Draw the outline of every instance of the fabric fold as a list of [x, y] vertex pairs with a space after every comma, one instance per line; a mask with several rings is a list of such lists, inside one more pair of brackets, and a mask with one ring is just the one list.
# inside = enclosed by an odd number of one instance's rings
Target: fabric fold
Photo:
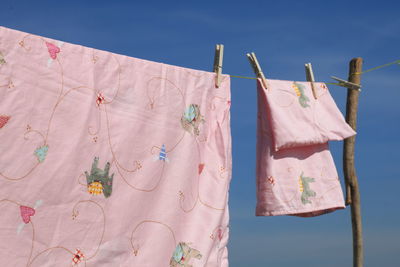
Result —
[[268, 88], [265, 92], [267, 96], [266, 100], [270, 110], [271, 129], [273, 137], [274, 147], [276, 151], [286, 148], [304, 146], [315, 144], [321, 144], [329, 141], [342, 140], [356, 134], [354, 130], [346, 123], [341, 113], [330, 94], [328, 88], [324, 83], [314, 82], [315, 98], [314, 98], [310, 82], [275, 80], [270, 79], [268, 82]]

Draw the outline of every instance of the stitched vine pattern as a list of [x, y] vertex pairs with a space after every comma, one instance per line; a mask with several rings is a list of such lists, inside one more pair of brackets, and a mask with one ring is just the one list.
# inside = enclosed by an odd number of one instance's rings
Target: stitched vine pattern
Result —
[[[42, 136], [43, 140], [43, 145], [39, 147], [34, 151], [34, 155], [37, 157], [38, 161], [28, 172], [23, 175], [19, 177], [12, 177], [7, 175], [0, 171], [0, 176], [7, 180], [18, 181], [23, 179], [29, 176], [29, 175], [39, 164], [43, 162], [47, 154], [49, 146], [48, 147], [47, 141], [51, 123], [56, 108], [61, 100], [61, 96], [64, 88], [64, 77], [62, 65], [57, 55], [61, 50], [55, 45], [46, 41], [43, 37], [39, 37], [43, 44], [44, 49], [46, 48], [49, 53], [50, 59], [55, 60], [58, 64], [60, 72], [61, 80], [60, 93], [55, 105], [51, 113], [50, 120], [49, 118], [47, 129], [45, 134], [37, 130], [28, 130], [24, 135], [24, 139], [26, 139], [26, 134], [30, 132], [35, 132]], [[31, 48], [25, 44], [25, 39], [31, 35], [27, 34], [23, 38], [19, 43], [19, 44], [26, 52], [30, 52]], [[7, 86], [10, 88], [15, 87], [10, 79], [10, 84]]]
[[42, 138], [42, 145], [36, 148], [32, 154], [33, 155], [37, 158], [37, 159], [33, 166], [24, 174], [18, 177], [12, 177], [0, 172], [0, 176], [5, 179], [11, 181], [18, 181], [24, 179], [29, 176], [38, 165], [43, 162], [47, 154], [48, 148], [44, 135], [39, 131], [37, 130], [33, 130], [29, 124], [26, 128], [26, 132], [24, 134], [24, 140], [29, 140], [29, 135], [31, 134], [35, 134]]
[[13, 200], [7, 199], [0, 199], [0, 204], [2, 203], [6, 203], [14, 205], [18, 207], [23, 225], [22, 226], [18, 226], [17, 232], [18, 234], [21, 232], [23, 227], [28, 224], [31, 225], [32, 233], [32, 237], [31, 246], [27, 263], [28, 265], [31, 259], [34, 247], [35, 235], [35, 229], [34, 225], [32, 221], [32, 217], [34, 216], [36, 212], [35, 208], [29, 206], [23, 205]]
[[134, 242], [134, 235], [135, 233], [142, 225], [150, 223], [160, 225], [164, 227], [164, 228], [168, 230], [172, 237], [173, 242], [173, 246], [176, 246], [177, 242], [176, 239], [175, 234], [172, 228], [166, 224], [162, 222], [153, 220], [144, 220], [140, 222], [139, 222], [134, 228], [131, 233], [131, 237], [130, 240], [132, 251], [135, 257], [139, 255], [140, 246], [141, 245]]
[[[104, 109], [106, 116], [106, 121], [108, 137], [108, 141], [115, 165], [119, 174], [125, 183], [131, 188], [138, 191], [147, 192], [152, 192], [157, 188], [161, 181], [163, 177], [164, 172], [165, 164], [167, 160], [167, 154], [173, 151], [179, 144], [182, 140], [185, 134], [184, 130], [181, 135], [178, 139], [176, 143], [171, 146], [167, 146], [165, 143], [160, 146], [155, 145], [151, 147], [150, 152], [151, 155], [156, 155], [157, 159], [160, 159], [160, 154], [162, 164], [160, 174], [155, 183], [152, 187], [146, 188], [138, 187], [129, 182], [125, 176], [123, 172], [133, 173], [137, 171], [142, 168], [142, 164], [139, 161], [135, 160], [133, 169], [128, 169], [121, 164], [118, 160], [115, 152], [113, 148], [110, 131], [110, 122], [108, 113], [106, 105]], [[157, 80], [166, 82], [172, 86], [172, 88], [176, 90], [180, 96], [184, 99], [184, 95], [182, 90], [171, 81], [165, 78], [159, 77], [153, 77], [148, 83], [151, 81]], [[149, 96], [149, 90], [146, 91], [149, 97], [150, 105], [153, 109], [155, 106], [155, 100]]]
[[40, 252], [34, 257], [29, 262], [27, 266], [29, 267], [33, 265], [35, 261], [44, 254], [49, 252], [53, 250], [62, 250], [70, 254], [70, 260], [73, 266], [77, 265], [81, 262], [84, 262], [84, 266], [86, 266], [86, 262], [91, 260], [96, 256], [103, 241], [106, 225], [106, 219], [104, 209], [97, 202], [90, 200], [83, 200], [78, 202], [73, 206], [71, 219], [76, 220], [79, 216], [79, 206], [85, 204], [89, 204], [94, 206], [98, 208], [102, 217], [103, 221], [102, 225], [102, 229], [99, 242], [97, 247], [94, 253], [90, 256], [86, 256], [82, 250], [78, 248], [75, 248], [75, 252], [72, 250], [60, 245], [61, 246], [56, 246], [48, 248]]
[[[192, 206], [186, 209], [183, 204], [186, 199], [186, 195], [183, 190], [179, 190], [178, 193], [180, 204], [181, 209], [186, 213], [191, 212], [197, 205], [199, 203], [208, 208], [218, 211], [224, 211], [225, 209], [226, 198], [225, 198], [223, 207], [218, 207], [210, 204], [205, 201], [202, 197], [200, 193], [200, 177], [203, 172], [205, 165], [202, 160], [202, 157], [200, 151], [200, 146], [202, 142], [207, 140], [199, 140], [198, 136], [194, 135], [196, 144], [197, 151], [199, 159], [198, 172], [195, 176], [197, 177], [196, 186], [196, 190], [195, 194], [191, 193], [192, 197], [194, 194], [193, 202]], [[219, 175], [221, 179], [226, 179], [224, 186], [226, 187], [224, 193], [227, 189], [228, 185], [229, 172], [225, 166], [221, 166], [219, 170]], [[217, 99], [227, 103], [226, 107], [228, 108], [224, 111], [225, 115], [228, 109], [229, 111], [230, 101], [225, 98], [215, 96], [211, 98], [211, 104], [208, 108], [211, 110], [215, 110], [215, 106], [213, 102]], [[200, 112], [197, 113], [200, 114]], [[227, 198], [226, 194], [225, 195]]]
[[[117, 96], [120, 89], [120, 81], [121, 67], [117, 58], [113, 55], [112, 57], [116, 62], [118, 66], [118, 71], [117, 88], [116, 92], [111, 100], [107, 101], [100, 91], [84, 85], [72, 88], [63, 95], [64, 87], [64, 74], [62, 65], [60, 60], [61, 48], [53, 43], [47, 42], [43, 37], [39, 37], [44, 44], [49, 54], [50, 59], [57, 62], [60, 70], [61, 82], [60, 94], [52, 110], [48, 123], [46, 134], [42, 134], [40, 131], [34, 130], [30, 130], [27, 132], [36, 132], [44, 138], [43, 145], [37, 148], [34, 153], [38, 159], [39, 163], [43, 162], [48, 152], [47, 138], [49, 134], [52, 121], [57, 107], [70, 92], [80, 89], [89, 89], [96, 93], [96, 103], [100, 109], [100, 104], [105, 106], [112, 103]], [[128, 172], [134, 172], [141, 168], [141, 164], [137, 161], [134, 161], [134, 169], [128, 169], [122, 166], [118, 161], [112, 147], [110, 137], [110, 130], [108, 127], [108, 133], [110, 148], [113, 155], [113, 160], [115, 160], [119, 172], [122, 169]], [[0, 172], [0, 175], [7, 180], [21, 180], [27, 177], [39, 164], [35, 164], [24, 176], [14, 178], [6, 175]], [[26, 39], [31, 35], [27, 34], [23, 38], [18, 44], [27, 52], [31, 52], [31, 47], [26, 44]], [[93, 54], [93, 61], [95, 64], [99, 57]], [[104, 108], [107, 118], [107, 126], [109, 126], [108, 116], [106, 108]], [[91, 125], [88, 129], [89, 134], [93, 134], [91, 130]], [[122, 176], [124, 181], [128, 183], [126, 179]], [[93, 141], [97, 141], [96, 137]], [[140, 191], [142, 189], [136, 188]], [[97, 130], [94, 134], [97, 134]]]
[[[186, 194], [181, 190], [178, 191], [178, 194], [180, 202], [180, 208], [186, 213], [188, 213], [192, 211], [197, 205], [199, 203], [208, 208], [218, 211], [224, 211], [225, 209], [226, 198], [225, 198], [223, 207], [217, 207], [208, 203], [202, 199], [202, 197], [200, 193], [200, 178], [201, 174], [203, 171], [204, 165], [200, 163], [199, 166], [199, 170], [196, 176], [197, 176], [196, 189], [196, 191], [192, 206], [189, 208], [185, 208], [183, 204], [185, 202], [186, 198]], [[220, 174], [221, 178], [228, 178], [226, 177], [221, 176], [226, 172], [224, 167], [220, 167]], [[199, 143], [196, 139], [197, 148], [198, 150], [199, 158], [201, 157], [200, 152]], [[227, 181], [225, 184], [226, 188], [228, 186]]]
[[143, 220], [136, 225], [132, 231], [130, 240], [131, 244], [132, 252], [135, 257], [140, 256], [140, 244], [134, 242], [134, 235], [139, 228], [145, 224], [150, 224], [148, 223], [159, 225], [165, 227], [171, 235], [173, 242], [174, 250], [171, 257], [170, 262], [170, 267], [182, 266], [189, 267], [191, 266], [190, 263], [192, 259], [201, 259], [202, 257], [201, 253], [197, 249], [191, 248], [187, 242], [180, 242], [178, 244], [174, 232], [172, 228], [166, 224], [162, 222], [153, 220]]
[[[319, 192], [318, 194], [311, 188], [310, 184], [316, 181], [316, 178], [305, 177], [302, 171], [299, 176], [298, 170], [293, 167], [287, 168], [287, 174], [279, 174], [278, 178], [287, 176], [290, 177], [297, 177], [297, 188], [291, 197], [289, 197], [285, 200], [280, 198], [278, 202], [288, 204], [292, 208], [298, 208], [296, 205], [299, 199], [303, 205], [308, 204], [313, 204], [314, 207], [318, 207], [326, 203], [323, 203], [325, 195], [334, 190], [340, 187], [340, 183], [337, 183], [339, 179], [338, 177], [331, 178], [327, 177], [325, 165], [320, 167], [321, 171], [319, 177], [317, 180], [321, 182], [333, 182], [336, 184], [333, 186], [328, 188], [323, 192]], [[265, 180], [263, 188], [265, 192], [269, 192], [273, 198], [278, 198], [276, 194], [274, 194], [275, 190], [278, 192], [286, 188], [281, 188], [280, 184], [276, 178], [272, 176], [268, 176]], [[313, 198], [312, 202], [309, 200], [309, 196]]]

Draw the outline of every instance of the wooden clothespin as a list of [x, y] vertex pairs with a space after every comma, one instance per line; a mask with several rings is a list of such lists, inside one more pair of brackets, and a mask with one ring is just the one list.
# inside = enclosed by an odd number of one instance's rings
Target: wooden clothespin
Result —
[[222, 73], [223, 55], [224, 49], [224, 45], [222, 44], [217, 44], [215, 50], [214, 63], [213, 70], [216, 74], [216, 78], [215, 83], [216, 88], [220, 88], [218, 87], [220, 86], [222, 77], [221, 78]]
[[254, 52], [250, 53], [248, 53], [246, 54], [250, 63], [257, 78], [260, 78], [265, 89], [267, 89], [267, 82], [263, 72], [261, 68]]
[[314, 79], [314, 74], [313, 72], [311, 63], [306, 63], [305, 66], [306, 76], [307, 82], [308, 80], [311, 84], [312, 92], [315, 100], [316, 98], [317, 100], [317, 95], [316, 90], [314, 86], [315, 78]]
[[338, 85], [349, 89], [353, 89], [356, 90], [361, 91], [361, 85], [357, 84], [341, 79], [334, 76], [331, 76], [331, 78], [337, 81], [338, 81]]

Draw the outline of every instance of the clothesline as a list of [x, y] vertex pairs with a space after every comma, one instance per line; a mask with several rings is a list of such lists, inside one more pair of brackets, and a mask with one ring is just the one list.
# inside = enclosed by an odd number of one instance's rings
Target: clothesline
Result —
[[[359, 72], [353, 73], [356, 75], [363, 74], [372, 71], [382, 68], [390, 66], [396, 64], [400, 64], [400, 59], [399, 59], [392, 62], [377, 66], [366, 70], [361, 72]], [[241, 76], [237, 75], [229, 75], [230, 77], [246, 79], [258, 79], [255, 77]], [[324, 84], [338, 85], [342, 85], [339, 83], [326, 83]]]

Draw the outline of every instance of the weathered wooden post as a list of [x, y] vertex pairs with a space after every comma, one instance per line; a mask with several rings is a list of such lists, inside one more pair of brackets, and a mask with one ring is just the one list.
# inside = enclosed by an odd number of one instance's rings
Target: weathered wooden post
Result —
[[[354, 164], [355, 136], [344, 139], [343, 161], [345, 182], [346, 182], [346, 205], [351, 205], [352, 232], [353, 234], [353, 267], [363, 267], [363, 249], [362, 226], [359, 187]], [[346, 122], [356, 131], [359, 90], [348, 89], [347, 95], [346, 112]], [[353, 83], [360, 84], [362, 68], [362, 58], [354, 58], [350, 61], [349, 72], [349, 76], [348, 81]]]

